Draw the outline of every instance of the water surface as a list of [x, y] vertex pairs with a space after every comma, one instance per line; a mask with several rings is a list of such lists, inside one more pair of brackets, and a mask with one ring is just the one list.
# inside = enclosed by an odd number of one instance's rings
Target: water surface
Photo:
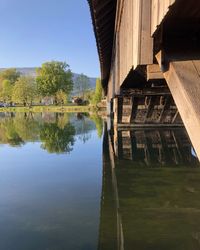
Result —
[[10, 114], [0, 113], [0, 238], [0, 249], [5, 250], [73, 250], [77, 249], [94, 250], [140, 249], [149, 250], [161, 249], [172, 250], [196, 250], [200, 248], [200, 168], [185, 129], [139, 130], [114, 130], [108, 131], [105, 124], [103, 136], [103, 122], [98, 116], [85, 114], [56, 114], [52, 113], [38, 114]]
[[95, 123], [90, 120], [87, 116], [81, 115], [38, 114], [33, 116], [21, 114], [14, 114], [14, 116], [7, 115], [1, 118], [0, 133], [1, 146], [0, 153], [0, 249], [4, 250], [8, 250], [83, 249], [97, 249], [98, 239], [100, 204], [102, 179], [102, 160], [101, 140], [96, 132]]

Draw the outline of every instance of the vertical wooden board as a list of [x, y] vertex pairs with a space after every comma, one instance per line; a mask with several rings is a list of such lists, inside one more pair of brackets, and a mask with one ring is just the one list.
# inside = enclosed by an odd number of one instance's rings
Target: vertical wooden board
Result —
[[124, 31], [123, 34], [124, 51], [124, 68], [123, 77], [125, 80], [125, 76], [127, 69], [127, 40], [130, 38], [126, 36], [128, 35], [127, 32], [127, 17], [128, 19], [127, 13], [127, 9], [128, 1], [130, 0], [127, 0], [125, 5], [124, 8], [123, 23], [124, 24], [123, 31]]
[[157, 26], [159, 26], [167, 13], [169, 11], [169, 7], [173, 4], [174, 4], [176, 0], [152, 0], [151, 9], [151, 34], [152, 36], [157, 29]]
[[128, 6], [129, 14], [129, 26], [128, 35], [130, 36], [129, 43], [128, 60], [129, 58], [128, 65], [129, 65], [128, 72], [129, 72], [133, 65], [132, 61], [133, 62], [132, 54], [133, 56], [133, 28], [132, 24], [133, 14], [133, 1], [129, 1], [129, 8]]
[[[115, 61], [114, 65], [115, 71], [115, 94], [117, 94], [118, 90], [118, 69], [117, 64], [118, 66], [118, 48], [116, 47], [115, 56]], [[118, 37], [116, 33], [116, 45], [118, 44]]]
[[113, 87], [112, 74], [112, 70], [111, 72], [108, 83], [108, 89], [107, 93], [108, 91], [107, 95], [109, 100], [111, 100], [113, 97]]
[[153, 40], [151, 36], [151, 28], [150, 24], [151, 16], [151, 0], [142, 0], [142, 7], [141, 5], [142, 11], [141, 29], [140, 33], [141, 39], [140, 37], [141, 44], [140, 63], [141, 65], [152, 64], [153, 62]]
[[158, 23], [158, 18], [159, 20], [158, 15], [158, 1], [160, 0], [152, 0], [152, 4], [151, 13], [152, 11], [151, 16], [151, 34], [153, 34]]
[[109, 96], [110, 101], [113, 97], [114, 99], [115, 93], [115, 84], [116, 84], [114, 76], [115, 73], [113, 69], [112, 69], [110, 73], [110, 76], [108, 84], [108, 88], [109, 92], [108, 90]]
[[139, 29], [141, 18], [141, 2], [137, 0], [133, 0], [133, 54], [132, 56], [133, 60], [133, 64], [134, 68], [136, 68], [138, 64], [139, 60], [140, 43], [139, 38]]
[[113, 101], [113, 105], [114, 119], [114, 125], [116, 126], [118, 123], [118, 98], [114, 98]]
[[121, 26], [120, 24], [119, 37], [119, 47], [120, 53], [119, 51], [120, 55], [120, 59], [119, 64], [120, 64], [119, 75], [119, 79], [121, 85], [121, 78], [123, 65], [122, 64], [122, 39], [121, 35], [122, 31]]
[[124, 78], [127, 68], [127, 24], [126, 26], [127, 22], [126, 24], [127, 18], [127, 6], [128, 2], [126, 0], [126, 3], [124, 7], [123, 23], [124, 24], [123, 31], [124, 31], [123, 34], [124, 51], [124, 67], [123, 78]]
[[118, 83], [117, 81], [118, 89], [120, 89], [120, 67], [121, 69], [120, 60], [120, 53], [119, 38], [119, 34], [117, 34], [117, 62], [116, 66], [117, 70], [117, 77], [118, 81], [117, 79]]
[[[112, 93], [113, 97], [116, 95], [116, 91], [117, 87], [116, 82], [116, 73], [115, 69], [116, 71], [115, 65], [115, 63], [112, 67], [112, 73], [113, 85], [113, 89]], [[116, 55], [116, 52], [115, 53]]]
[[128, 0], [126, 8], [126, 17], [127, 15], [126, 22], [126, 33], [125, 37], [126, 49], [126, 72], [128, 72], [129, 64], [129, 45], [131, 38], [130, 34], [129, 33], [129, 23], [130, 19], [128, 18], [130, 18], [129, 14], [129, 10], [130, 0]]
[[122, 67], [121, 62], [121, 33], [120, 35], [121, 31], [119, 29], [119, 33], [118, 37], [119, 35], [118, 41], [119, 45], [118, 43], [118, 51], [119, 55], [118, 53], [118, 59], [119, 59], [118, 63], [120, 66], [119, 68], [118, 66], [118, 75], [119, 79], [118, 77], [119, 81], [119, 84], [121, 84], [121, 67]]
[[130, 63], [132, 69], [133, 66], [133, 57], [132, 59], [133, 53], [133, 25], [132, 27], [133, 19], [133, 1], [131, 1], [130, 8], [130, 14], [131, 18], [130, 21], [130, 34], [131, 38], [130, 45]]

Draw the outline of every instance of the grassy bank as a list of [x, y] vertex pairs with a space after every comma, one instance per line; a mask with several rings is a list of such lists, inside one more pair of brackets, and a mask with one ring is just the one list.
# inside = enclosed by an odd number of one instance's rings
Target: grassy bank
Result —
[[57, 113], [62, 112], [87, 112], [94, 111], [95, 109], [95, 107], [89, 106], [34, 106], [32, 107], [0, 107], [0, 112], [59, 112]]

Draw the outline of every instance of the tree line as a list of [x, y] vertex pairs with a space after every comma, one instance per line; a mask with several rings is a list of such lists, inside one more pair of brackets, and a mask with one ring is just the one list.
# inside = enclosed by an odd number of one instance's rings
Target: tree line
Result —
[[89, 78], [83, 74], [79, 75], [73, 82], [73, 75], [68, 64], [66, 62], [52, 61], [44, 63], [41, 67], [36, 69], [36, 77], [26, 76], [22, 75], [14, 68], [4, 70], [0, 74], [0, 101], [5, 104], [9, 105], [13, 105], [15, 103], [20, 105], [29, 106], [33, 104], [41, 104], [43, 99], [48, 97], [52, 99], [53, 104], [57, 105], [66, 104], [69, 100], [72, 93], [74, 87], [78, 90], [79, 96], [81, 98], [89, 103], [94, 104], [98, 103], [102, 97], [102, 89], [100, 79], [97, 79], [96, 87], [95, 91], [91, 89], [90, 82]]

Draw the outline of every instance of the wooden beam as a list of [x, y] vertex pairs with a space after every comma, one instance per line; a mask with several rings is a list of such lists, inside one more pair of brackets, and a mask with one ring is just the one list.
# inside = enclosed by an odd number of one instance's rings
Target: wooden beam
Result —
[[130, 119], [130, 123], [134, 123], [134, 122], [136, 118], [137, 112], [138, 102], [138, 98], [136, 97], [132, 97], [132, 109]]
[[170, 91], [168, 87], [154, 87], [150, 88], [136, 89], [132, 89], [122, 90], [122, 93], [125, 97], [126, 95], [131, 96], [129, 95], [141, 97], [142, 96], [162, 96], [171, 95]]
[[147, 123], [147, 118], [148, 120], [149, 116], [150, 118], [153, 112], [156, 99], [155, 97], [150, 97], [150, 100], [147, 110], [144, 120], [145, 123]]
[[121, 97], [116, 97], [113, 99], [113, 103], [114, 117], [114, 125], [117, 126], [118, 126], [118, 124], [122, 122], [122, 118], [123, 102], [123, 98]]
[[167, 68], [163, 68], [161, 55], [160, 51], [156, 57], [160, 65], [164, 72], [164, 76], [167, 82], [184, 124], [186, 128], [195, 150], [200, 161], [200, 100], [200, 60], [191, 60], [191, 58], [187, 60], [182, 59], [181, 55], [176, 54], [176, 58], [173, 58], [173, 54], [168, 54], [164, 55], [168, 58], [168, 62]]
[[105, 1], [99, 1], [99, 5], [97, 5], [96, 10], [97, 14], [98, 13], [103, 10], [109, 7], [107, 6], [113, 2], [111, 0], [107, 0]]
[[179, 111], [177, 110], [172, 120], [173, 125], [174, 124], [179, 114]]
[[157, 64], [153, 64], [151, 65], [147, 65], [147, 81], [151, 80], [164, 79], [164, 77], [159, 65]]
[[163, 121], [165, 111], [167, 110], [170, 104], [170, 97], [168, 97], [170, 96], [166, 97], [164, 103], [160, 116], [158, 120], [158, 122], [162, 123], [162, 119]]

